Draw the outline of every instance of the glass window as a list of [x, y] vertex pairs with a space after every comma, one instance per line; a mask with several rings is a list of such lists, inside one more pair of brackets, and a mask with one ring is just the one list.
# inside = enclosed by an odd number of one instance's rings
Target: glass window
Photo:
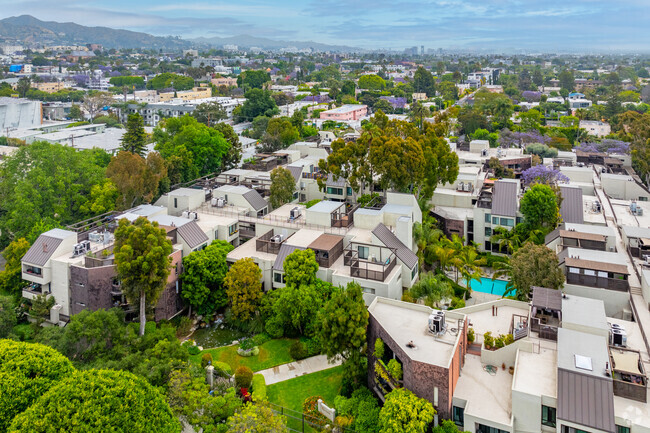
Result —
[[501, 218], [500, 221], [501, 225], [504, 226], [509, 227], [513, 227], [514, 225], [514, 220], [509, 218]]
[[418, 272], [418, 265], [416, 265], [413, 269], [412, 271], [411, 280], [413, 280], [417, 274]]
[[347, 187], [347, 194], [348, 196], [352, 196], [353, 192], [351, 187]]
[[497, 225], [499, 224], [499, 218], [497, 217], [492, 217], [492, 224]]
[[584, 269], [584, 275], [592, 276], [596, 276], [596, 271], [594, 270], [588, 269]]
[[579, 274], [580, 272], [578, 268], [570, 267], [569, 268], [569, 273], [575, 274]]
[[492, 229], [489, 227], [485, 227], [485, 236], [492, 236]]
[[363, 293], [372, 294], [374, 295], [375, 294], [375, 290], [374, 288], [370, 288], [362, 287], [362, 289]]
[[229, 236], [230, 236], [238, 232], [238, 225], [236, 224], [234, 224], [229, 227]]
[[358, 246], [358, 254], [360, 259], [367, 259], [369, 256], [369, 247], [365, 246]]
[[616, 433], [630, 433], [630, 428], [628, 427], [617, 425], [616, 426]]
[[486, 223], [490, 223], [491, 221], [491, 214], [487, 213], [485, 215], [485, 221]]
[[452, 413], [453, 419], [454, 422], [457, 426], [462, 428], [464, 425], [464, 408], [462, 408], [454, 406], [452, 409]]
[[340, 188], [327, 187], [327, 194], [338, 195], [343, 195], [343, 190], [344, 189]]
[[281, 273], [276, 273], [278, 272], [274, 273], [274, 282], [279, 283], [284, 283], [284, 275]]
[[542, 405], [542, 419], [541, 421], [543, 425], [551, 427], [556, 427], [556, 408], [546, 406]]

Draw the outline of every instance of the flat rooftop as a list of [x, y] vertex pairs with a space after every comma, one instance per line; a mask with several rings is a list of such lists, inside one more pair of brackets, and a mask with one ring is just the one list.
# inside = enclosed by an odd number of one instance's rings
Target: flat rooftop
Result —
[[557, 351], [553, 348], [541, 346], [540, 353], [533, 353], [520, 350], [518, 356], [513, 382], [513, 390], [532, 395], [556, 398], [557, 394]]
[[558, 328], [558, 368], [582, 374], [601, 378], [605, 378], [605, 368], [609, 361], [609, 355], [607, 343], [607, 337], [572, 330], [564, 328]]
[[[376, 297], [368, 309], [371, 314], [379, 324], [404, 351], [413, 360], [424, 363], [448, 368], [460, 339], [460, 334], [457, 330], [457, 319], [464, 319], [465, 315], [452, 311], [446, 312], [447, 332], [438, 338], [428, 331], [428, 319], [434, 310], [426, 306], [388, 299], [381, 297]], [[415, 348], [406, 347], [409, 342], [415, 343]], [[456, 328], [456, 335], [453, 334]]]
[[[475, 343], [482, 343], [484, 332], [491, 332], [495, 337], [501, 334], [505, 335], [509, 333], [513, 315], [528, 316], [529, 312], [529, 307], [527, 303], [509, 300], [499, 299], [499, 300], [478, 304], [458, 310], [458, 311], [467, 315], [470, 325], [474, 330], [477, 338]], [[491, 307], [496, 306], [494, 315]]]
[[306, 248], [310, 245], [324, 233], [321, 231], [306, 229], [300, 229], [287, 239], [285, 242], [288, 245], [304, 248]]
[[570, 295], [562, 299], [562, 322], [565, 324], [573, 324], [582, 327], [587, 327], [602, 330], [609, 330], [603, 301], [579, 296]]
[[459, 399], [466, 401], [465, 416], [474, 416], [479, 419], [485, 419], [506, 425], [511, 425], [512, 389], [513, 376], [507, 370], [497, 369], [496, 374], [493, 375], [484, 370], [484, 366], [479, 356], [468, 354], [465, 359], [465, 364], [454, 391], [454, 400]]

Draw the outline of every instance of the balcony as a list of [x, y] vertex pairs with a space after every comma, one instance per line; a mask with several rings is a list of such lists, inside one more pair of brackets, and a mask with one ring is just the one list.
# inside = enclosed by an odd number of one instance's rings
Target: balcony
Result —
[[23, 273], [27, 274], [27, 275], [39, 278], [43, 278], [43, 269], [41, 268], [28, 265], [26, 265], [23, 270]]
[[641, 358], [640, 352], [620, 347], [609, 346], [609, 352], [612, 369], [613, 389], [614, 395], [645, 403], [647, 400], [647, 379]]
[[270, 231], [263, 235], [259, 237], [256, 241], [256, 251], [261, 252], [273, 254], [277, 255], [279, 252], [281, 246], [287, 238], [292, 235], [285, 237], [281, 234], [275, 234], [274, 230], [270, 230]]
[[30, 300], [34, 300], [38, 296], [43, 295], [41, 294], [51, 295], [51, 292], [49, 284], [45, 285], [38, 284], [34, 283], [22, 289], [22, 297]]
[[606, 289], [625, 292], [629, 291], [629, 283], [626, 279], [605, 277], [596, 275], [589, 275], [567, 272], [566, 279], [568, 284], [573, 284]]
[[344, 250], [344, 265], [350, 267], [350, 276], [355, 278], [366, 279], [375, 281], [384, 282], [396, 265], [397, 258], [395, 254], [391, 249], [379, 247], [382, 250], [388, 250], [387, 258], [382, 260], [380, 255], [380, 259], [370, 260], [359, 258], [359, 251], [349, 247]]

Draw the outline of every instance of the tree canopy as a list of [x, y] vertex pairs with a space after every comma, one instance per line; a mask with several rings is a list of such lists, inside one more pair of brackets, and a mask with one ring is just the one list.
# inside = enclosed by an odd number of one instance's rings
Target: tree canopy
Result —
[[293, 199], [293, 195], [296, 189], [296, 182], [293, 176], [289, 170], [279, 166], [272, 171], [270, 177], [271, 181], [270, 194], [270, 203], [273, 208], [278, 208], [284, 204], [291, 202]]
[[80, 431], [89, 432], [98, 429], [105, 431], [151, 432], [176, 433], [181, 431], [180, 423], [171, 410], [160, 391], [141, 378], [128, 372], [105, 370], [89, 370], [79, 372], [61, 381], [52, 387], [28, 409], [13, 420], [8, 432], [23, 432]]
[[390, 392], [386, 397], [386, 401], [379, 414], [380, 431], [383, 433], [423, 433], [427, 431], [429, 425], [433, 420], [436, 412], [431, 403], [424, 399], [416, 397], [411, 391], [402, 388], [398, 388]]
[[262, 275], [260, 268], [255, 263], [251, 257], [238, 260], [231, 266], [225, 278], [224, 283], [229, 300], [231, 304], [233, 317], [239, 320], [248, 320], [258, 309], [259, 303], [263, 296], [261, 279]]
[[121, 146], [123, 150], [142, 156], [144, 156], [146, 149], [147, 136], [144, 129], [144, 122], [142, 117], [139, 113], [129, 114], [127, 120], [126, 131], [122, 138], [122, 144]]
[[5, 262], [4, 270], [0, 272], [0, 292], [10, 293], [16, 297], [20, 297], [22, 289], [24, 285], [21, 278], [22, 272], [22, 265], [21, 260], [30, 247], [30, 243], [24, 238], [18, 238], [11, 242], [2, 252]]
[[520, 210], [524, 217], [526, 223], [533, 228], [539, 229], [543, 228], [548, 231], [553, 230], [557, 225], [560, 219], [559, 210], [559, 199], [555, 191], [549, 185], [541, 184], [534, 184], [530, 189], [525, 192], [520, 202]]
[[265, 83], [270, 82], [271, 78], [269, 74], [265, 71], [259, 70], [249, 70], [241, 73], [237, 78], [237, 85], [242, 88], [249, 89], [262, 89]]
[[563, 272], [559, 267], [558, 258], [554, 251], [548, 248], [544, 245], [536, 245], [531, 242], [527, 242], [512, 255], [507, 273], [511, 276], [508, 285], [510, 290], [518, 299], [528, 301], [528, 297], [533, 286], [545, 287], [557, 290], [563, 286], [565, 278]]
[[270, 91], [255, 88], [246, 92], [245, 95], [246, 100], [239, 111], [239, 116], [243, 117], [243, 120], [251, 121], [258, 116], [264, 116], [271, 117], [279, 112], [276, 104], [272, 97]]

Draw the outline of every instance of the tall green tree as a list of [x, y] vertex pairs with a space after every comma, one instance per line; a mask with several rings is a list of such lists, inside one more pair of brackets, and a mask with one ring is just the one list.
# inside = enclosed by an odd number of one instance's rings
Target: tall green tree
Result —
[[270, 194], [270, 203], [273, 208], [278, 208], [283, 205], [292, 201], [294, 193], [296, 189], [296, 181], [291, 173], [287, 168], [279, 167], [272, 170], [270, 177], [271, 181]]
[[325, 304], [319, 313], [317, 337], [321, 347], [330, 360], [340, 355], [345, 361], [354, 356], [360, 356], [366, 341], [366, 332], [369, 314], [365, 304], [360, 286], [356, 283], [350, 282], [345, 289], [341, 288], [334, 290], [331, 297]]
[[237, 320], [247, 320], [258, 311], [259, 305], [263, 295], [261, 282], [262, 274], [260, 269], [251, 257], [241, 259], [234, 263], [230, 268], [225, 278], [224, 283], [228, 297], [230, 301], [233, 315]]
[[271, 81], [271, 77], [266, 71], [258, 70], [249, 70], [241, 73], [237, 78], [237, 82], [238, 86], [247, 90], [250, 89], [262, 89], [266, 83]]
[[524, 217], [526, 223], [531, 227], [537, 229], [545, 229], [547, 232], [553, 230], [557, 225], [560, 219], [559, 210], [559, 199], [556, 193], [550, 186], [543, 184], [535, 184], [524, 194], [520, 202], [520, 210]]
[[274, 115], [279, 113], [277, 106], [271, 95], [270, 91], [255, 88], [246, 92], [245, 95], [246, 100], [242, 106], [239, 114], [243, 119], [245, 121], [251, 121], [258, 116], [264, 116], [271, 117]]
[[187, 301], [197, 314], [203, 315], [211, 313], [227, 305], [228, 301], [225, 288], [223, 284], [228, 270], [228, 265], [226, 261], [227, 254], [235, 248], [230, 243], [220, 240], [215, 240], [203, 250], [195, 251], [183, 258], [183, 265], [184, 271], [181, 275], [182, 285], [181, 297]]
[[313, 284], [316, 280], [316, 273], [319, 268], [319, 266], [316, 260], [314, 251], [310, 249], [303, 250], [297, 250], [293, 252], [286, 257], [284, 262], [285, 282], [287, 286], [296, 286]]
[[143, 379], [131, 373], [107, 370], [85, 370], [66, 378], [55, 385], [27, 410], [15, 418], [7, 432], [13, 433], [24, 432], [43, 433], [53, 431], [78, 431], [82, 419], [84, 426], [99, 426], [104, 431], [127, 431], [135, 433], [142, 433], [154, 431], [164, 433], [181, 433], [180, 421], [175, 417], [161, 392]]
[[144, 157], [146, 151], [147, 135], [144, 129], [144, 121], [141, 115], [137, 113], [129, 115], [127, 119], [126, 131], [121, 140], [121, 148], [124, 150]]
[[154, 305], [166, 285], [170, 270], [172, 247], [171, 241], [167, 239], [165, 230], [159, 227], [157, 222], [150, 223], [145, 217], [141, 217], [132, 223], [125, 219], [121, 219], [115, 234], [115, 261], [117, 273], [122, 283], [122, 291], [133, 305], [139, 302], [140, 327], [139, 334], [144, 335], [146, 319], [146, 309], [148, 305]]
[[228, 150], [223, 158], [222, 164], [223, 170], [228, 170], [239, 166], [242, 158], [242, 146], [237, 135], [232, 126], [226, 123], [220, 122], [213, 126], [213, 129], [221, 133], [230, 146], [229, 146]]
[[445, 299], [451, 300], [454, 295], [454, 290], [450, 283], [441, 274], [428, 273], [421, 275], [419, 280], [411, 289], [407, 290], [403, 296], [404, 300], [417, 302], [418, 301], [423, 301], [425, 305], [433, 308], [438, 307], [440, 302]]
[[30, 243], [24, 238], [18, 238], [11, 242], [2, 253], [5, 260], [4, 270], [0, 272], [0, 292], [8, 293], [17, 298], [21, 297], [21, 292], [24, 285], [22, 278], [22, 265], [21, 260], [30, 247]]
[[436, 412], [430, 402], [424, 399], [418, 397], [410, 391], [403, 388], [398, 388], [390, 392], [386, 397], [386, 401], [379, 414], [380, 433], [425, 433], [428, 429], [430, 424], [433, 420]]
[[495, 277], [507, 275], [510, 279], [507, 285], [508, 293], [514, 294], [518, 300], [528, 301], [531, 289], [534, 286], [544, 287], [557, 290], [563, 286], [565, 279], [563, 272], [559, 267], [558, 259], [556, 253], [544, 245], [536, 245], [531, 242], [528, 242], [513, 254], [509, 262], [504, 265], [495, 273]]
[[283, 149], [299, 140], [300, 134], [297, 128], [293, 126], [289, 118], [283, 117], [275, 117], [270, 119], [267, 125], [266, 130], [262, 137], [262, 151], [267, 152], [271, 152]]
[[261, 403], [247, 403], [243, 409], [228, 419], [227, 428], [227, 433], [289, 433], [286, 424], [286, 418], [276, 415], [267, 404]]
[[569, 92], [573, 91], [575, 87], [575, 80], [574, 75], [572, 71], [565, 68], [558, 76], [559, 84], [561, 88]]
[[433, 75], [427, 70], [421, 66], [414, 72], [413, 86], [414, 92], [419, 93], [426, 93], [427, 97], [431, 97], [435, 96], [436, 91], [435, 86], [435, 81]]
[[191, 115], [199, 122], [209, 127], [213, 127], [218, 124], [222, 120], [228, 117], [226, 112], [220, 103], [216, 102], [207, 102], [197, 105]]

